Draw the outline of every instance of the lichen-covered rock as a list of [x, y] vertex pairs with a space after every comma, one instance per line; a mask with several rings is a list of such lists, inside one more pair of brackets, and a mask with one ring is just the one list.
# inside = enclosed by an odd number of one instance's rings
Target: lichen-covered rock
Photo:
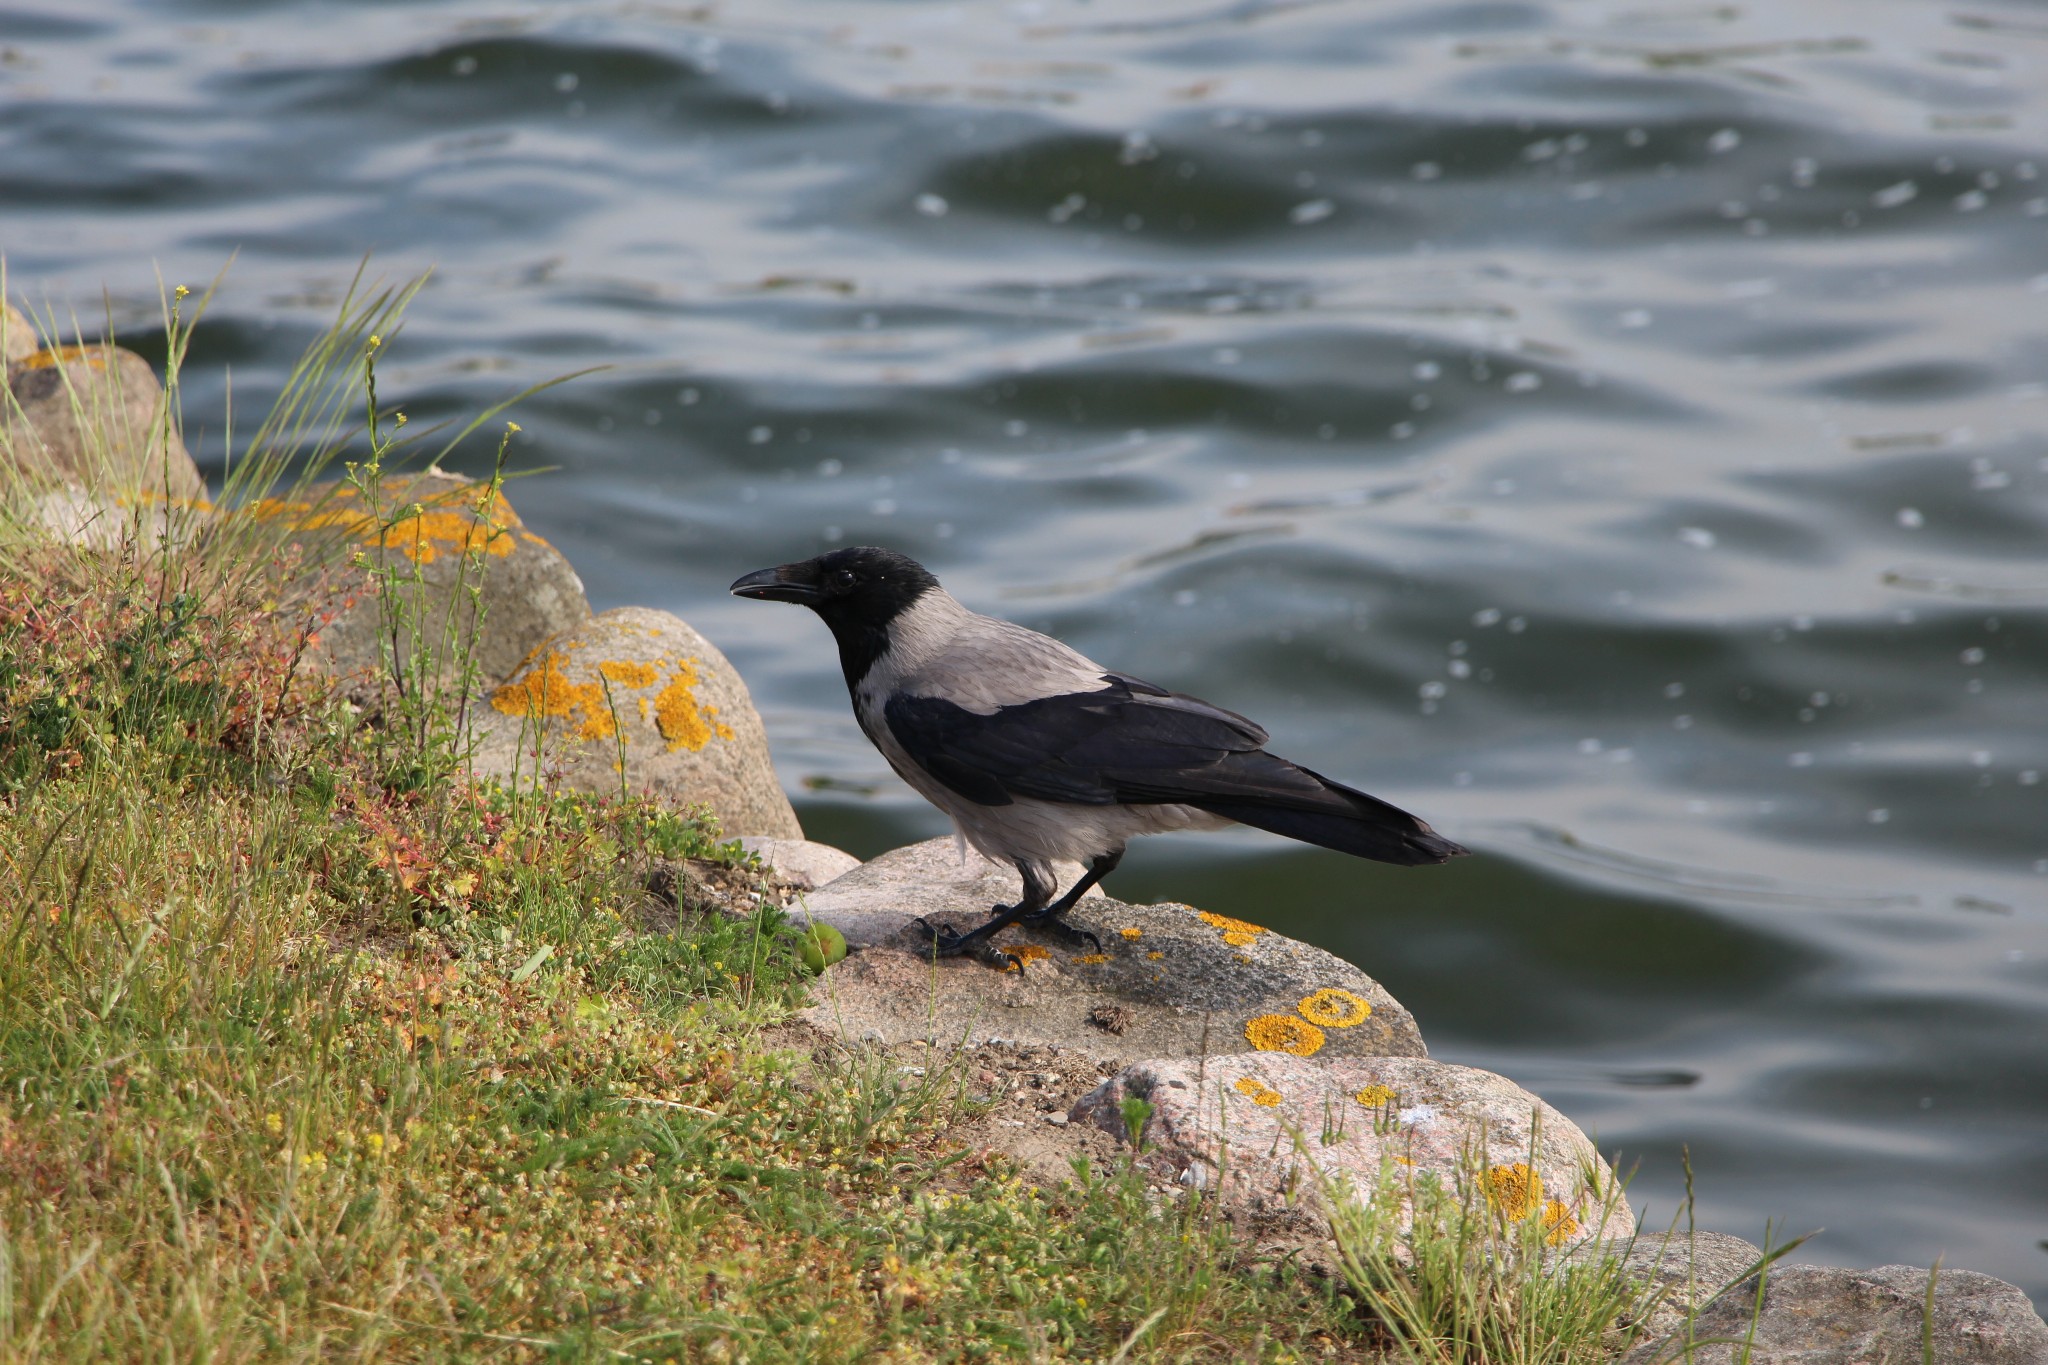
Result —
[[148, 362], [131, 351], [106, 345], [40, 348], [6, 362], [5, 373], [11, 400], [0, 404], [0, 455], [29, 486], [72, 486], [122, 497], [148, 496], [189, 503], [205, 501], [206, 487], [167, 410], [165, 394]]
[[323, 482], [292, 496], [264, 499], [250, 506], [249, 515], [283, 525], [315, 545], [310, 557], [339, 563], [360, 552], [366, 561], [353, 593], [337, 591], [308, 662], [337, 677], [374, 677], [395, 664], [405, 674], [418, 670], [444, 684], [458, 677], [461, 653], [470, 652], [476, 681], [493, 685], [514, 670], [543, 641], [588, 619], [591, 612], [579, 577], [553, 545], [526, 529], [503, 491], [453, 474], [431, 472], [383, 478], [371, 498], [347, 482]]
[[799, 891], [810, 892], [860, 866], [860, 860], [837, 848], [813, 841], [749, 835], [739, 839], [742, 848], [755, 855], [785, 883]]
[[[962, 931], [985, 921], [991, 905], [1015, 901], [1019, 877], [939, 838], [880, 856], [805, 897], [810, 915], [839, 929], [857, 950], [821, 978], [806, 1019], [850, 1041], [977, 1043], [993, 1039], [1062, 1045], [1104, 1061], [1201, 1055], [1257, 1049], [1330, 1057], [1427, 1054], [1412, 1017], [1380, 985], [1348, 962], [1255, 925], [1178, 905], [1128, 905], [1096, 894], [1082, 899], [1069, 922], [1096, 935], [1101, 948], [1062, 944], [1019, 928], [999, 936], [1002, 946], [1026, 960], [1023, 970], [998, 971], [967, 958], [933, 960], [912, 920], [923, 915]], [[1061, 869], [1062, 885], [1077, 869]]]
[[[1726, 1365], [1743, 1358], [1753, 1365], [1870, 1365], [1874, 1362], [1916, 1363], [1923, 1359], [1929, 1269], [1891, 1265], [1867, 1271], [1793, 1264], [1771, 1268], [1766, 1276], [1760, 1311], [1752, 1281], [1721, 1297], [1703, 1312], [1689, 1333], [1695, 1344], [1687, 1356], [1684, 1340], [1645, 1340], [1624, 1357], [1624, 1365], [1648, 1365], [1685, 1358], [1699, 1365]], [[2048, 1328], [2021, 1290], [1987, 1275], [1961, 1270], [1943, 1270], [1934, 1278], [1933, 1359], [1943, 1365], [2044, 1365], [2048, 1360]]]
[[111, 495], [71, 486], [28, 492], [19, 504], [6, 509], [5, 519], [41, 538], [100, 551], [110, 551], [128, 544], [148, 553], [187, 542], [210, 515], [205, 507], [145, 497], [124, 504]]
[[[1763, 1254], [1760, 1248], [1738, 1237], [1701, 1230], [1674, 1232], [1641, 1232], [1622, 1258], [1633, 1280], [1646, 1290], [1663, 1290], [1636, 1338], [1638, 1345], [1649, 1345], [1669, 1335], [1681, 1325], [1687, 1313], [1704, 1305], [1751, 1273]], [[1615, 1248], [1588, 1248], [1613, 1255]]]
[[1215, 1190], [1228, 1205], [1266, 1212], [1316, 1205], [1323, 1179], [1348, 1184], [1354, 1197], [1373, 1197], [1382, 1187], [1406, 1207], [1409, 1175], [1434, 1172], [1451, 1188], [1459, 1178], [1483, 1178], [1485, 1187], [1475, 1193], [1512, 1218], [1541, 1217], [1553, 1243], [1563, 1249], [1595, 1232], [1625, 1238], [1635, 1224], [1611, 1171], [1588, 1139], [1557, 1110], [1499, 1075], [1418, 1057], [1308, 1059], [1274, 1053], [1240, 1052], [1233, 1055], [1147, 1060], [1129, 1066], [1076, 1103], [1070, 1118], [1129, 1138], [1125, 1100], [1138, 1099], [1151, 1106], [1139, 1136], [1141, 1162], [1187, 1186]]
[[24, 359], [38, 350], [41, 344], [33, 323], [11, 304], [0, 302], [0, 359], [10, 363]]
[[764, 834], [781, 839], [802, 839], [801, 828], [773, 772], [762, 723], [741, 678], [721, 653], [686, 623], [669, 613], [640, 608], [618, 608], [545, 641], [476, 711], [478, 773], [525, 784], [558, 776], [568, 788], [599, 794], [646, 791], [679, 808], [708, 803], [728, 835]]

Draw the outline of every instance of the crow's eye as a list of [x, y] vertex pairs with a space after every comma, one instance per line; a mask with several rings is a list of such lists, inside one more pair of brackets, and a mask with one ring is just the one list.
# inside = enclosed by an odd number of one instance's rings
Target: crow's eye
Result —
[[849, 588], [857, 584], [858, 578], [854, 571], [847, 569], [842, 569], [835, 572], [832, 576], [833, 581], [836, 586], [843, 588]]

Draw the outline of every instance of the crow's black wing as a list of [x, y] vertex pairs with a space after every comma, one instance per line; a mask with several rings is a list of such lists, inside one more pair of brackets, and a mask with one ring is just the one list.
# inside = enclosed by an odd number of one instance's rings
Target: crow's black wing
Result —
[[981, 805], [1005, 805], [1020, 797], [1075, 804], [1099, 805], [1180, 800], [1202, 787], [1200, 774], [1236, 755], [1255, 753], [1268, 737], [1259, 726], [1222, 708], [1112, 673], [1101, 691], [1057, 695], [980, 714], [935, 697], [899, 696], [886, 703], [883, 714], [892, 735], [914, 761], [955, 792]]
[[1363, 857], [1404, 864], [1441, 862], [1465, 851], [1398, 807], [1263, 751], [1266, 733], [1251, 721], [1204, 702], [1112, 673], [1101, 691], [1057, 695], [979, 715], [936, 697], [898, 696], [883, 707], [888, 729], [912, 760], [953, 791], [983, 806], [1003, 806], [1022, 798], [1081, 805], [1184, 804], [1283, 835]]

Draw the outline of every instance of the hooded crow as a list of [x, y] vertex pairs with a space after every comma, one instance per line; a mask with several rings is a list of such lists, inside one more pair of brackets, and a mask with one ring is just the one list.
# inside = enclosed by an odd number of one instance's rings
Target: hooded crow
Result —
[[[920, 564], [891, 550], [859, 546], [748, 574], [730, 585], [735, 596], [807, 605], [834, 634], [858, 724], [900, 777], [950, 817], [961, 835], [981, 853], [1019, 869], [1023, 895], [966, 935], [926, 925], [939, 956], [970, 955], [997, 967], [1013, 960], [990, 943], [996, 933], [1019, 921], [1072, 942], [1094, 939], [1062, 918], [1088, 890], [1117, 866], [1130, 837], [1242, 823], [1331, 849], [1398, 865], [1436, 864], [1467, 852], [1407, 812], [1264, 751], [1268, 732], [1242, 716], [1100, 666], [1054, 638], [966, 609]], [[1053, 863], [1062, 860], [1085, 864], [1087, 872], [1056, 902]]]

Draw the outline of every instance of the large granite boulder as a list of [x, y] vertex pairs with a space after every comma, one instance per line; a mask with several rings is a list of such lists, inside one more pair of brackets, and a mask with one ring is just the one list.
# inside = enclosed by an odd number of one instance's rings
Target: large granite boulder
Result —
[[[1376, 981], [1338, 957], [1249, 923], [1179, 905], [1128, 905], [1095, 893], [1081, 900], [1069, 922], [1096, 935], [1100, 946], [1063, 944], [1019, 928], [1001, 935], [1001, 945], [1024, 960], [1022, 970], [999, 971], [967, 958], [933, 959], [914, 920], [922, 915], [961, 931], [985, 921], [992, 905], [1016, 900], [1020, 878], [941, 838], [884, 854], [805, 897], [808, 915], [839, 928], [855, 951], [822, 977], [805, 1018], [849, 1041], [979, 1043], [992, 1039], [1055, 1044], [1116, 1064], [1142, 1057], [1192, 1057], [1257, 1049], [1323, 1058], [1427, 1055], [1413, 1019]], [[1078, 869], [1061, 869], [1063, 886]]]
[[559, 781], [570, 789], [600, 794], [644, 791], [680, 808], [708, 804], [728, 835], [758, 834], [797, 841], [803, 833], [774, 773], [763, 727], [742, 680], [722, 654], [686, 623], [667, 612], [619, 607], [547, 640], [474, 711], [476, 772], [508, 782]]
[[1325, 1182], [1355, 1198], [1392, 1197], [1404, 1201], [1398, 1221], [1406, 1225], [1409, 1176], [1433, 1171], [1449, 1186], [1461, 1178], [1484, 1178], [1482, 1198], [1511, 1218], [1541, 1217], [1553, 1244], [1565, 1248], [1597, 1231], [1607, 1238], [1628, 1238], [1635, 1224], [1612, 1172], [1587, 1137], [1550, 1105], [1499, 1075], [1419, 1057], [1304, 1058], [1273, 1052], [1241, 1052], [1233, 1055], [1146, 1060], [1127, 1067], [1075, 1104], [1071, 1119], [1130, 1138], [1126, 1101], [1141, 1100], [1150, 1108], [1137, 1135], [1140, 1162], [1187, 1186], [1215, 1190], [1227, 1205], [1264, 1212], [1319, 1206]]
[[755, 855], [786, 886], [797, 892], [808, 893], [859, 867], [860, 860], [835, 847], [814, 841], [757, 835], [740, 837], [739, 842], [744, 850]]
[[202, 504], [206, 496], [204, 481], [182, 441], [162, 388], [148, 362], [135, 353], [108, 344], [34, 349], [18, 357], [12, 356], [16, 324], [11, 317], [7, 325], [10, 353], [4, 368], [10, 399], [0, 403], [0, 458], [13, 467], [15, 477], [32, 488], [74, 487], [126, 499], [141, 497]]
[[[591, 612], [579, 577], [553, 545], [526, 529], [503, 490], [438, 470], [383, 478], [370, 495], [346, 481], [318, 483], [291, 495], [252, 503], [249, 513], [306, 542], [306, 559], [337, 566], [339, 572], [319, 581], [311, 607], [327, 615], [308, 660], [333, 676], [358, 680], [379, 677], [394, 664], [408, 676], [416, 669], [444, 686], [458, 678], [461, 654], [469, 652], [478, 684], [493, 685], [508, 675], [543, 641], [586, 620]], [[346, 566], [359, 554], [363, 563], [353, 572]]]
[[[1778, 1266], [1766, 1273], [1761, 1308], [1753, 1279], [1716, 1299], [1686, 1333], [1644, 1339], [1623, 1358], [1623, 1365], [1656, 1365], [1684, 1360], [1698, 1365], [1844, 1365], [1918, 1365], [1928, 1345], [1939, 1365], [2043, 1365], [2048, 1362], [2048, 1329], [2023, 1292], [2010, 1284], [1976, 1272], [1901, 1266], [1856, 1270], [1806, 1265]], [[1933, 1285], [1933, 1323], [1926, 1321], [1930, 1279]]]

